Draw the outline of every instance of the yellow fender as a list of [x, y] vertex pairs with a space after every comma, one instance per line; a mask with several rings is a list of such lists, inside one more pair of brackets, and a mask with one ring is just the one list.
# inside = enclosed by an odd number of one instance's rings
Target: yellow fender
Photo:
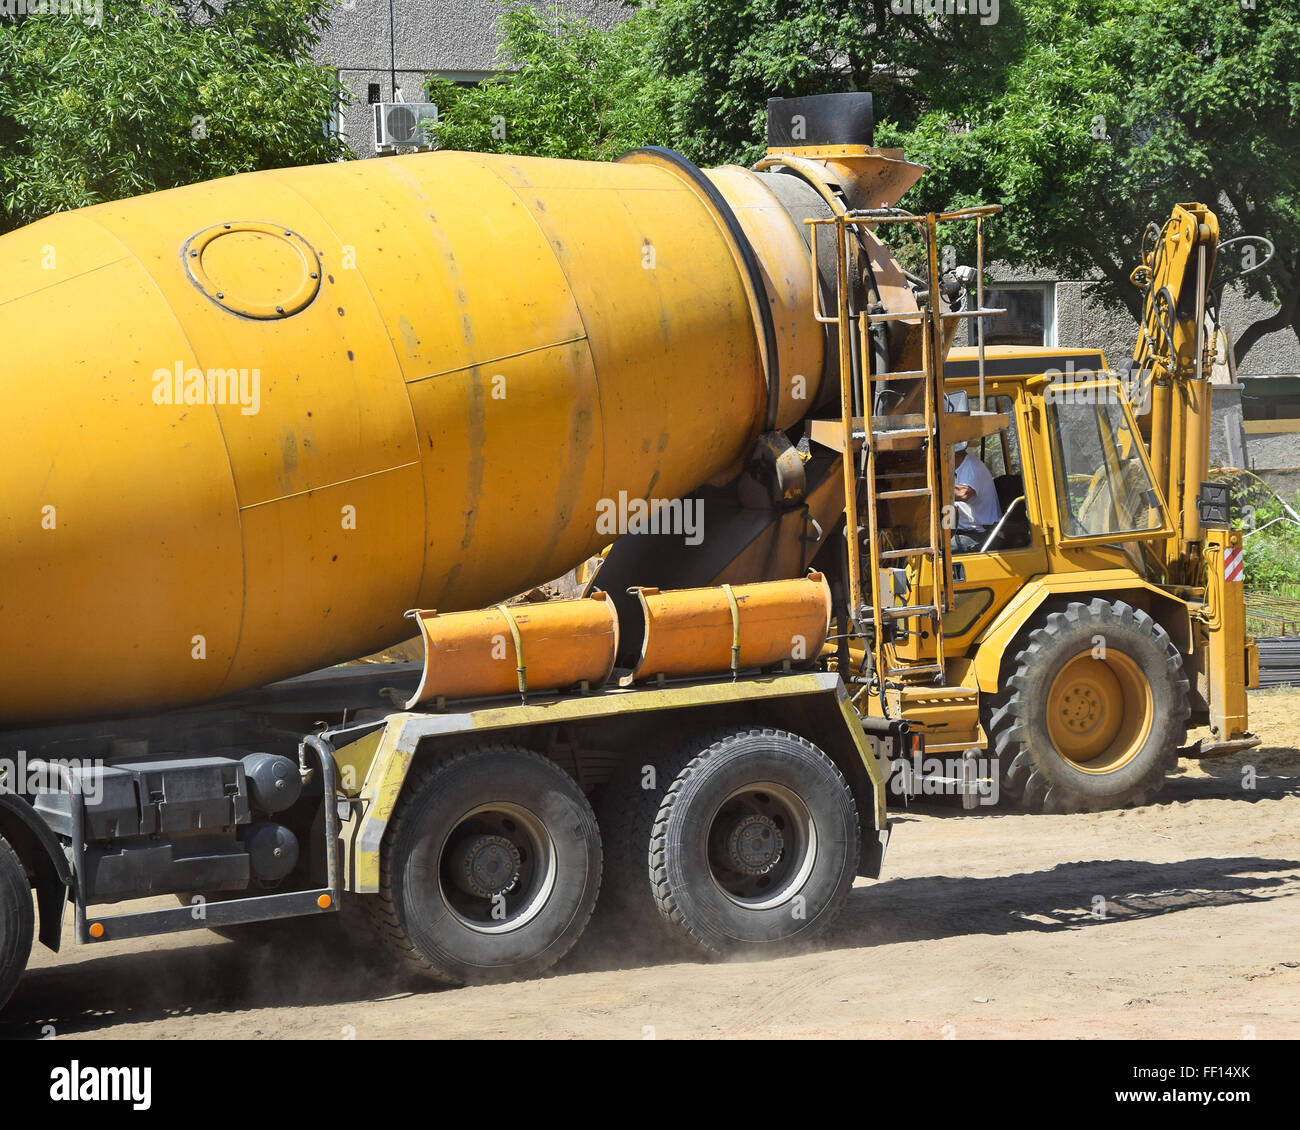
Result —
[[1150, 613], [1169, 634], [1175, 645], [1185, 656], [1190, 651], [1192, 638], [1189, 606], [1186, 602], [1143, 580], [1130, 571], [1118, 569], [1043, 575], [1028, 582], [974, 642], [974, 670], [977, 688], [984, 693], [994, 693], [1001, 689], [1000, 680], [1002, 660], [1019, 632], [1049, 598], [1066, 596], [1085, 601], [1095, 595], [1125, 596]]

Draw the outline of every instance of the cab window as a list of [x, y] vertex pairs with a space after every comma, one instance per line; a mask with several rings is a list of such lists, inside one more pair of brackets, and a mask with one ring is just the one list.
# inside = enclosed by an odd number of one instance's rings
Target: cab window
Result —
[[1065, 536], [1085, 537], [1154, 531], [1163, 528], [1163, 516], [1157, 495], [1138, 449], [1141, 439], [1133, 434], [1128, 418], [1119, 402], [1119, 390], [1101, 386], [1065, 386], [1046, 403], [1050, 432], [1055, 450], [1055, 471], [1060, 519]]
[[995, 478], [1009, 474], [1018, 476], [1022, 473], [1018, 437], [1015, 425], [1014, 405], [1010, 396], [1000, 395], [986, 398], [987, 411], [1009, 415], [1012, 422], [1010, 427], [992, 435], [983, 437], [976, 453]]
[[[1021, 452], [1014, 401], [1010, 395], [1001, 394], [986, 396], [986, 411], [1008, 415], [1009, 426], [970, 444], [967, 452], [979, 458], [991, 474], [997, 495], [999, 517], [1006, 519], [997, 535], [989, 545], [989, 553], [1029, 546], [1032, 540], [1032, 532], [1027, 519]], [[972, 396], [969, 406], [974, 409], [978, 406]]]

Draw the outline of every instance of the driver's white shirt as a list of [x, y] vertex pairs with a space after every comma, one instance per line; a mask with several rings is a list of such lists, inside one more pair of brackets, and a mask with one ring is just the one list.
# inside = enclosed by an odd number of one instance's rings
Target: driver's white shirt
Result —
[[982, 461], [968, 450], [954, 474], [955, 484], [970, 486], [975, 492], [974, 501], [955, 501], [959, 527], [993, 527], [1002, 516], [992, 475]]

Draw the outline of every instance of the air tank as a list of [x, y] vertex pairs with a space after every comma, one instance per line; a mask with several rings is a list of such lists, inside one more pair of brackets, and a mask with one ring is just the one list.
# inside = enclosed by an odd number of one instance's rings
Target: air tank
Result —
[[794, 425], [814, 400], [826, 360], [825, 329], [815, 320], [805, 229], [788, 205], [792, 191], [809, 215], [830, 207], [807, 182], [771, 189], [772, 174], [730, 168], [705, 175], [670, 151], [649, 149], [608, 164], [441, 152], [247, 174], [53, 216], [0, 238], [0, 375], [7, 425], [0, 453], [0, 725], [180, 707], [369, 653], [412, 635], [407, 609], [475, 609], [561, 574], [611, 540], [598, 526], [603, 500], [673, 498], [735, 476], [759, 433]]

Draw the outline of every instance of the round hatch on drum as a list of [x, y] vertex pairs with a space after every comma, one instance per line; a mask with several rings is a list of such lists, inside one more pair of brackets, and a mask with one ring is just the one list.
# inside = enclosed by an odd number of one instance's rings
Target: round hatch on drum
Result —
[[277, 319], [291, 316], [307, 307], [319, 292], [321, 269], [316, 253], [299, 234], [288, 228], [257, 220], [215, 224], [192, 237], [183, 248], [183, 258], [190, 278], [213, 302], [233, 313], [256, 319]]

